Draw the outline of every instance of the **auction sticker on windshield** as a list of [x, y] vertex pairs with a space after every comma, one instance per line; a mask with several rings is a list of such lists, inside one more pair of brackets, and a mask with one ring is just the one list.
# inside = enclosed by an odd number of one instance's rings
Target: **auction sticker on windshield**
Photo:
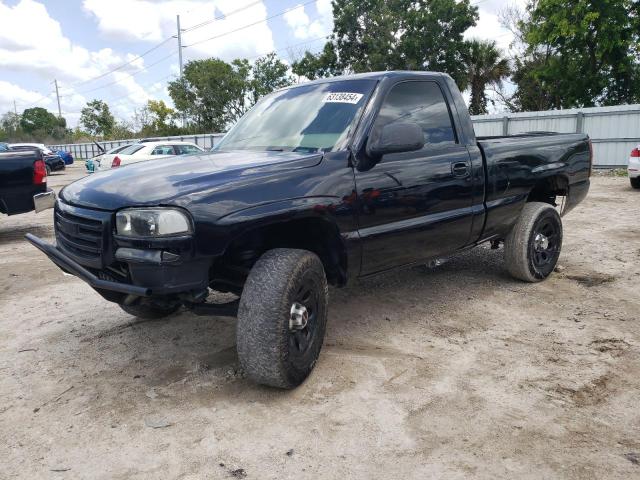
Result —
[[325, 103], [342, 103], [357, 104], [364, 95], [359, 93], [339, 92], [334, 92], [327, 94], [323, 101]]

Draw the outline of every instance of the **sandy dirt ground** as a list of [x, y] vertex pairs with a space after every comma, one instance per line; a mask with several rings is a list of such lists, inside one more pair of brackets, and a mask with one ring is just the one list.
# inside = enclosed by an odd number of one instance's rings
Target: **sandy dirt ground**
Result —
[[[506, 272], [501, 251], [477, 248], [435, 269], [418, 268], [389, 274], [331, 293], [328, 333], [319, 362], [311, 377], [296, 391], [278, 391], [257, 386], [242, 377], [235, 351], [235, 320], [227, 318], [202, 318], [183, 311], [167, 321], [139, 322], [97, 295], [82, 282], [61, 272], [22, 238], [27, 231], [52, 240], [52, 211], [0, 219], [0, 478], [53, 479], [189, 479], [212, 478], [294, 479], [522, 478], [621, 479], [640, 478], [640, 226], [638, 219], [640, 192], [632, 190], [625, 178], [595, 177], [588, 199], [565, 218], [565, 239], [560, 268], [547, 282], [531, 285], [512, 280]], [[81, 165], [51, 178], [50, 184], [57, 188], [82, 175]]]

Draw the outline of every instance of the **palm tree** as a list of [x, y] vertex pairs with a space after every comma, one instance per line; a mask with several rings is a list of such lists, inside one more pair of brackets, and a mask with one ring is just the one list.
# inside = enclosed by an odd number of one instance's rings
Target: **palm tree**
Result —
[[496, 41], [473, 39], [467, 43], [467, 51], [465, 57], [468, 74], [468, 82], [471, 88], [471, 98], [469, 110], [472, 115], [487, 114], [487, 103], [486, 90], [487, 86], [492, 85], [500, 87], [504, 78], [510, 74], [510, 69], [509, 60], [502, 56], [502, 52], [496, 45]]

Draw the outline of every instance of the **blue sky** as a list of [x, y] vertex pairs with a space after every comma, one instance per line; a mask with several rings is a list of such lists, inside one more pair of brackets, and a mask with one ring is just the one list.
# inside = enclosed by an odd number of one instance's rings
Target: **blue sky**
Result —
[[[169, 100], [165, 85], [178, 74], [177, 40], [170, 38], [176, 33], [175, 16], [180, 13], [183, 32], [183, 61], [214, 56], [229, 60], [239, 57], [254, 58], [274, 50], [285, 60], [290, 62], [301, 56], [305, 49], [318, 51], [332, 27], [331, 0], [0, 0], [0, 114], [13, 109], [14, 99], [19, 112], [31, 106], [41, 106], [57, 113], [53, 83], [56, 78], [60, 87], [62, 110], [70, 125], [75, 126], [81, 109], [88, 100], [99, 98], [107, 101], [118, 119], [130, 120], [136, 109], [142, 107], [149, 98]], [[497, 0], [476, 0], [480, 9], [480, 23], [467, 36], [495, 39], [506, 49], [511, 36], [499, 27], [496, 15], [505, 2]], [[141, 54], [155, 47], [153, 51], [139, 58]]]

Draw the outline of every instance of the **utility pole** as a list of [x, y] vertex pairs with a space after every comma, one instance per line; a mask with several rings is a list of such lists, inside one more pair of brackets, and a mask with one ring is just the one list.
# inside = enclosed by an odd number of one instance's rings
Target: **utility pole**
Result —
[[17, 117], [17, 108], [15, 98], [13, 102], [14, 106], [14, 112]]
[[61, 108], [59, 92], [58, 88], [57, 79], [54, 79], [55, 88], [56, 92], [57, 102], [59, 117], [60, 118], [62, 118], [61, 112]]
[[183, 70], [182, 45], [181, 31], [180, 24], [180, 15], [177, 15], [177, 32], [178, 48], [179, 58], [180, 78], [182, 79], [183, 74]]
[[[179, 61], [180, 81], [183, 82], [183, 69], [182, 42], [180, 22], [180, 15], [177, 15], [177, 33], [178, 47]], [[185, 115], [183, 113], [182, 120], [182, 127], [184, 128], [186, 121]]]

